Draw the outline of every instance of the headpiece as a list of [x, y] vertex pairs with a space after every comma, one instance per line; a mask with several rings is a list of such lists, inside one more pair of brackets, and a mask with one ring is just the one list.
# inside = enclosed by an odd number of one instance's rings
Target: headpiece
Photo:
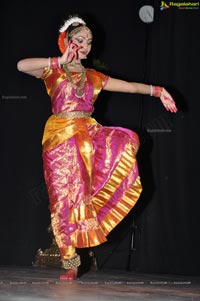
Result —
[[59, 33], [58, 42], [59, 48], [62, 53], [64, 53], [66, 49], [65, 40], [65, 39], [67, 36], [67, 30], [70, 26], [71, 25], [78, 26], [79, 24], [84, 25], [86, 25], [85, 21], [81, 18], [76, 16], [70, 16], [65, 22], [63, 26], [59, 29], [60, 35]]
[[59, 32], [63, 32], [67, 30], [69, 26], [73, 24], [73, 23], [77, 23], [77, 25], [79, 24], [86, 25], [85, 21], [79, 17], [70, 17], [69, 19], [65, 21], [64, 25], [60, 28]]

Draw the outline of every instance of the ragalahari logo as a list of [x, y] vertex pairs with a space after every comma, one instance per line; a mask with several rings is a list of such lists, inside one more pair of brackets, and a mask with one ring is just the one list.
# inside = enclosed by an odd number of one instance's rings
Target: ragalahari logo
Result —
[[165, 1], [161, 1], [160, 9], [161, 11], [174, 7], [174, 8], [178, 8], [180, 10], [184, 10], [188, 9], [187, 10], [191, 9], [195, 10], [200, 9], [200, 2], [170, 2], [166, 3]]
[[169, 8], [170, 6], [167, 4], [165, 3], [167, 2], [161, 1], [160, 11], [161, 9], [161, 11]]

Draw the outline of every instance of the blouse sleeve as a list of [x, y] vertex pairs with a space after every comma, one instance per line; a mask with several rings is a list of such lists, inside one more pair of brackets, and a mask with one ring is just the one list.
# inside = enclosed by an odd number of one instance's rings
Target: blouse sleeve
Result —
[[87, 69], [87, 78], [88, 78], [90, 82], [92, 82], [94, 88], [93, 101], [94, 103], [96, 99], [97, 99], [98, 95], [105, 86], [109, 78], [109, 76], [105, 74], [100, 72], [93, 69]]
[[42, 76], [40, 78], [44, 81], [48, 95], [51, 96], [54, 92], [56, 84], [60, 75], [60, 69], [52, 69], [48, 67], [45, 67]]
[[52, 69], [48, 68], [50, 67], [45, 67], [43, 71], [43, 73], [41, 77], [39, 77], [43, 80], [44, 80], [49, 77], [52, 72]]
[[104, 87], [105, 87], [107, 82], [109, 78], [109, 76], [105, 74], [98, 71], [95, 71], [97, 75], [101, 80], [102, 89], [104, 89]]

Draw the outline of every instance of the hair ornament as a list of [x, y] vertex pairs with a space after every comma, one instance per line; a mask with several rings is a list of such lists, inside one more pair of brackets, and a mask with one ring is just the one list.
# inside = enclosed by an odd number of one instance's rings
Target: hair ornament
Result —
[[58, 45], [61, 52], [62, 53], [64, 53], [66, 50], [65, 40], [67, 36], [66, 31], [63, 32], [62, 31], [59, 35], [58, 40]]
[[60, 31], [61, 33], [67, 30], [69, 26], [73, 24], [74, 23], [83, 24], [81, 25], [86, 25], [85, 21], [79, 17], [70, 17], [69, 19], [65, 21], [64, 25], [59, 29], [59, 33]]

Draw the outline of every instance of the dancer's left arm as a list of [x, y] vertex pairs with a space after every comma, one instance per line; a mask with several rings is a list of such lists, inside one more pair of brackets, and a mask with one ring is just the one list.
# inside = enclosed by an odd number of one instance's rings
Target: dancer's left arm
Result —
[[168, 91], [163, 87], [144, 84], [143, 83], [131, 82], [126, 81], [110, 77], [109, 78], [105, 86], [104, 85], [104, 90], [116, 92], [134, 93], [151, 95], [151, 96], [160, 98], [160, 99], [164, 106], [166, 110], [176, 113], [178, 110], [176, 106], [176, 104], [174, 100]]

